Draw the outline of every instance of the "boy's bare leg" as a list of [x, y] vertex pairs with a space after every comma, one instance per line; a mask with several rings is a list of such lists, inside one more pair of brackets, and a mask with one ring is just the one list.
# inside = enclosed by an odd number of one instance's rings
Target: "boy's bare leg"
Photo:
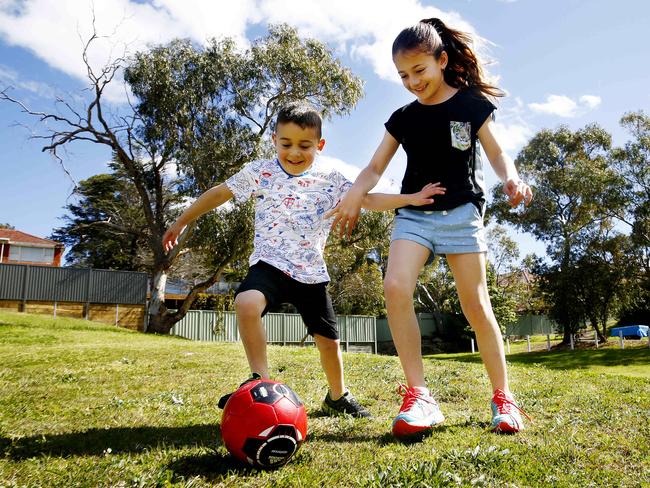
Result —
[[240, 336], [245, 350], [251, 372], [260, 374], [265, 379], [269, 379], [266, 336], [262, 321], [262, 314], [267, 304], [266, 298], [260, 291], [254, 290], [247, 290], [237, 295], [235, 301], [235, 308], [237, 316]]
[[314, 333], [314, 339], [320, 354], [321, 364], [326, 376], [330, 391], [330, 395], [333, 400], [339, 399], [345, 392], [343, 367], [342, 354], [340, 348], [340, 341], [331, 339]]

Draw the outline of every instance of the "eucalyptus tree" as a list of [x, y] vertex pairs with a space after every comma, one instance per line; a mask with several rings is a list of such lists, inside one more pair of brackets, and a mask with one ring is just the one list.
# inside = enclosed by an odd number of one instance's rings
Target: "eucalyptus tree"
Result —
[[[240, 257], [250, 248], [250, 204], [212, 213], [200, 222], [194, 239], [191, 230], [185, 233], [179, 246], [167, 254], [162, 248], [161, 237], [179, 209], [169, 191], [171, 185], [176, 192], [191, 198], [237, 171], [246, 161], [269, 154], [268, 134], [279, 108], [290, 100], [307, 99], [320, 108], [325, 117], [347, 114], [362, 96], [362, 82], [339, 62], [326, 46], [317, 40], [300, 38], [295, 29], [285, 25], [269, 26], [268, 33], [243, 50], [231, 39], [210, 40], [205, 46], [197, 46], [187, 40], [176, 40], [166, 45], [153, 47], [129, 57], [117, 58], [97, 70], [88, 62], [88, 49], [99, 36], [95, 32], [89, 39], [81, 55], [86, 65], [91, 96], [78, 109], [72, 100], [59, 100], [63, 113], [49, 113], [33, 110], [11, 96], [7, 90], [0, 93], [0, 99], [14, 104], [43, 123], [45, 133], [34, 137], [46, 140], [43, 151], [49, 151], [63, 163], [59, 150], [78, 140], [100, 144], [110, 149], [116, 164], [135, 189], [146, 226], [144, 237], [151, 259], [148, 268], [152, 278], [148, 331], [165, 333], [183, 317], [198, 294], [216, 282], [232, 261]], [[188, 243], [200, 250], [209, 250], [210, 273], [192, 289], [178, 311], [170, 312], [164, 305], [164, 292], [167, 273]], [[111, 114], [104, 95], [106, 89], [121, 72], [134, 97], [127, 109]]]
[[553, 280], [547, 280], [547, 290], [551, 296], [550, 311], [554, 319], [563, 326], [565, 341], [582, 326], [585, 317], [575, 307], [576, 294], [573, 270], [590, 234], [596, 226], [608, 225], [615, 206], [623, 205], [621, 201], [611, 199], [611, 195], [622, 185], [622, 180], [612, 163], [609, 153], [611, 146], [611, 135], [597, 125], [589, 125], [575, 132], [563, 126], [554, 130], [544, 129], [537, 133], [518, 155], [515, 162], [523, 179], [533, 187], [534, 197], [532, 204], [526, 208], [510, 209], [498, 186], [492, 189], [494, 201], [490, 208], [498, 222], [507, 222], [533, 235], [538, 239], [546, 243], [548, 256], [552, 259]]

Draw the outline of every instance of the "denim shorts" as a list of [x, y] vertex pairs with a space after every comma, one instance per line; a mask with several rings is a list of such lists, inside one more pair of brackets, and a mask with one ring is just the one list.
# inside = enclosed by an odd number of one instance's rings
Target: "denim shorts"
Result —
[[483, 216], [475, 204], [470, 202], [449, 210], [439, 211], [423, 211], [408, 209], [399, 209], [394, 221], [394, 226], [390, 242], [397, 240], [411, 240], [431, 250], [430, 263], [435, 255], [472, 253], [487, 252], [487, 247], [483, 222]]

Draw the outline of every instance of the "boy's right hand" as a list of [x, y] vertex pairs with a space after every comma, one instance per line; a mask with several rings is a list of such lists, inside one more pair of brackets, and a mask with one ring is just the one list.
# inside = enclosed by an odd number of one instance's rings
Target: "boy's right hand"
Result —
[[430, 204], [434, 202], [433, 195], [442, 195], [446, 193], [446, 188], [440, 186], [440, 182], [436, 183], [430, 183], [424, 186], [419, 192], [409, 195], [410, 199], [410, 205], [415, 206], [420, 206]]
[[176, 221], [168, 229], [163, 236], [162, 241], [163, 248], [166, 252], [170, 252], [178, 243], [178, 238], [185, 228], [187, 226], [178, 224], [178, 221]]

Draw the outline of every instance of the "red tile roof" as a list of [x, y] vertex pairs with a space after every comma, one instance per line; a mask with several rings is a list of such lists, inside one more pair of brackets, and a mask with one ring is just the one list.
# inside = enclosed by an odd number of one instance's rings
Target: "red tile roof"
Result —
[[32, 244], [45, 245], [53, 247], [59, 247], [63, 245], [53, 240], [40, 238], [17, 230], [5, 229], [0, 229], [0, 239], [9, 239], [9, 244]]

